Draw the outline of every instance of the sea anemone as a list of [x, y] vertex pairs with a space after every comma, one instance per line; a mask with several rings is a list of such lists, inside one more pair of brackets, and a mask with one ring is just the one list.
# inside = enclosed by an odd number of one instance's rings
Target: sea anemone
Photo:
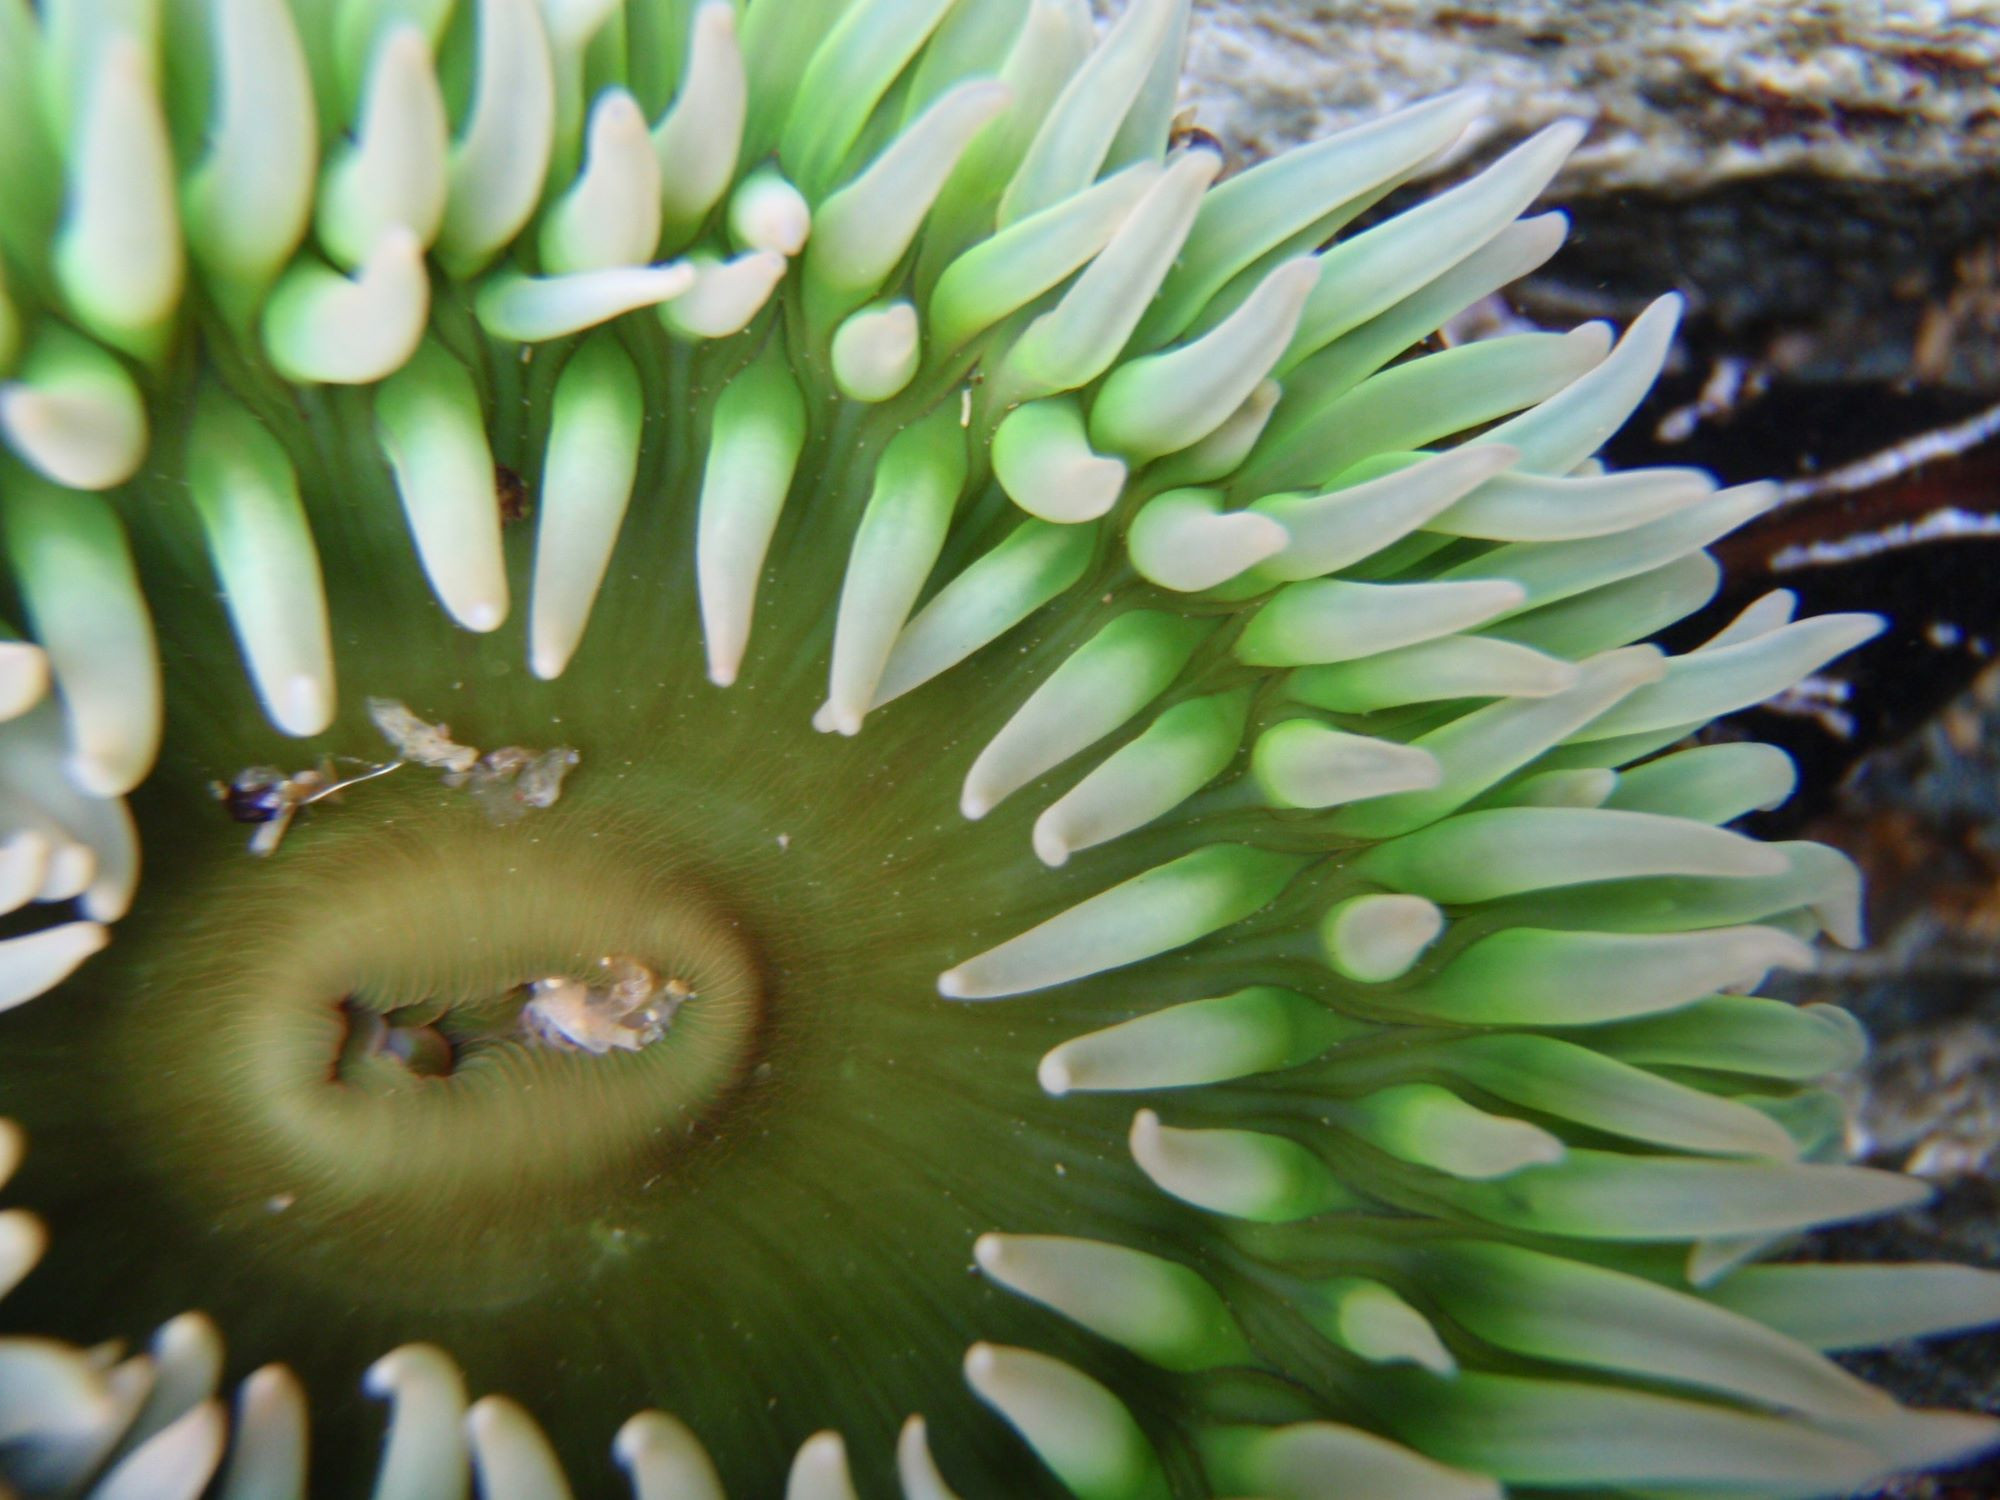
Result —
[[1863, 615], [1800, 620], [1773, 594], [1684, 656], [1637, 643], [1706, 602], [1718, 580], [1703, 547], [1770, 503], [1686, 469], [1606, 473], [1591, 456], [1649, 388], [1673, 337], [1672, 298], [1632, 323], [1431, 346], [1436, 329], [1555, 252], [1562, 216], [1521, 218], [1583, 132], [1559, 123], [1418, 208], [1351, 228], [1460, 141], [1479, 101], [1434, 99], [1237, 174], [1173, 113], [1186, 0], [1134, 0], [1099, 39], [1080, 0], [0, 0], [0, 524], [22, 636], [0, 644], [5, 1134], [24, 1207], [1, 1212], [0, 1473], [15, 1492], [125, 1500], [331, 1496], [529, 1500], [634, 1489], [645, 1500], [860, 1494], [1398, 1500], [1534, 1494], [1806, 1496], [1956, 1459], [1992, 1440], [1986, 1419], [1904, 1409], [1820, 1353], [1995, 1319], [2000, 1277], [1957, 1267], [1757, 1263], [1803, 1229], [1911, 1204], [1920, 1186], [1841, 1161], [1840, 1111], [1818, 1081], [1863, 1045], [1842, 1011], [1754, 997], [1766, 973], [1858, 936], [1857, 872], [1826, 847], [1759, 843], [1725, 826], [1792, 789], [1783, 753], [1690, 733], [1797, 680], [1876, 630]]

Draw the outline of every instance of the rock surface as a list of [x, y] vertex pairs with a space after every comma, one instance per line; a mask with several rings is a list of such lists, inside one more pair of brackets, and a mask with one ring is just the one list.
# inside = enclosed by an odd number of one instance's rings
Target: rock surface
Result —
[[1671, 284], [1690, 294], [1699, 339], [1719, 339], [1808, 379], [1888, 378], [1895, 374], [1984, 392], [2000, 390], [2000, 0], [1656, 0], [1195, 0], [1185, 102], [1239, 160], [1251, 160], [1421, 97], [1466, 85], [1485, 89], [1490, 107], [1483, 140], [1468, 142], [1469, 163], [1557, 117], [1591, 118], [1594, 130], [1549, 195], [1577, 219], [1571, 246], [1532, 290], [1550, 316], [1629, 311], [1652, 290]]

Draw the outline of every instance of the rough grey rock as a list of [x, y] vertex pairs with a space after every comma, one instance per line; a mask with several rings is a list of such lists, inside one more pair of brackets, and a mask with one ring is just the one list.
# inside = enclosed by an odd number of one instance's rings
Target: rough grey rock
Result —
[[[1486, 91], [1485, 141], [1468, 143], [1467, 162], [1566, 114], [1592, 119], [1593, 131], [1549, 194], [1577, 219], [1571, 247], [1530, 290], [1549, 316], [1626, 312], [1664, 284], [1688, 292], [1696, 320], [1737, 352], [1811, 379], [1913, 379], [1983, 392], [2000, 388], [2000, 0], [1372, 0], [1196, 0], [1185, 102], [1239, 160], [1252, 160], [1415, 99], [1465, 85]], [[1094, 0], [1101, 12], [1117, 12], [1122, 0]]]

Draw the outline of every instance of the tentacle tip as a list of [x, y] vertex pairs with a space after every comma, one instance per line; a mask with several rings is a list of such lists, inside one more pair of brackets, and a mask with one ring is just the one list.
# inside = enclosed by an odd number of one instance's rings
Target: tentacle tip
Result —
[[960, 809], [962, 816], [969, 821], [978, 821], [991, 811], [995, 804], [993, 800], [967, 787], [961, 796]]
[[1005, 1256], [1005, 1244], [1001, 1235], [989, 1232], [980, 1235], [975, 1241], [973, 1247], [974, 1260], [980, 1269], [990, 1274], [996, 1274]]
[[1073, 1090], [1075, 1081], [1071, 1068], [1060, 1056], [1059, 1048], [1045, 1055], [1038, 1066], [1037, 1079], [1044, 1092], [1053, 1097], [1063, 1097]]
[[108, 762], [94, 751], [78, 750], [66, 760], [66, 770], [72, 784], [90, 796], [106, 799], [122, 797], [129, 793], [142, 775]]
[[468, 603], [455, 612], [459, 621], [467, 630], [482, 634], [489, 633], [498, 628], [506, 618], [507, 608], [504, 602], [484, 600]]
[[965, 999], [972, 998], [970, 987], [962, 968], [955, 968], [945, 972], [938, 977], [937, 986], [940, 995], [949, 999]]
[[322, 733], [332, 721], [334, 706], [332, 693], [320, 678], [306, 674], [296, 674], [290, 678], [276, 696], [275, 716], [279, 728], [289, 736], [304, 738]]
[[1038, 820], [1032, 835], [1032, 843], [1035, 854], [1049, 868], [1058, 868], [1066, 864], [1072, 852], [1071, 847], [1058, 831]]
[[991, 1379], [997, 1367], [998, 1358], [995, 1346], [989, 1343], [981, 1342], [971, 1345], [967, 1350], [962, 1363], [966, 1378], [976, 1386]]

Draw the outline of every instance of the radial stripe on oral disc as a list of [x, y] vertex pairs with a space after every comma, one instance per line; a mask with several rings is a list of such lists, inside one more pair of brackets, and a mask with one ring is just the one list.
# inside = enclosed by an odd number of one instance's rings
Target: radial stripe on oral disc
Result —
[[21, 459], [46, 478], [72, 489], [97, 491], [121, 485], [136, 472], [147, 450], [148, 428], [144, 404], [136, 385], [114, 355], [64, 328], [42, 331], [13, 380], [0, 383], [0, 435]]
[[970, 142], [1009, 104], [1009, 89], [995, 79], [974, 79], [955, 86], [908, 126], [862, 173], [818, 205], [804, 264], [809, 282], [845, 303], [871, 296], [889, 276], [914, 241], [936, 199]]
[[1162, 588], [1192, 594], [1229, 581], [1284, 551], [1290, 539], [1287, 528], [1276, 519], [1254, 510], [1224, 511], [1224, 492], [1217, 489], [1181, 489], [1162, 492], [1142, 506], [1127, 528], [1126, 546], [1136, 572]]
[[151, 359], [163, 352], [183, 287], [185, 270], [171, 146], [151, 60], [138, 39], [119, 29], [97, 46], [95, 70], [78, 117], [70, 151], [64, 219], [53, 246], [52, 266], [69, 308], [90, 332], [136, 357]]
[[423, 338], [430, 307], [430, 285], [422, 246], [415, 234], [402, 225], [386, 228], [351, 279], [316, 261], [299, 260], [279, 279], [261, 320], [264, 348], [280, 374], [297, 383], [366, 384], [380, 381], [403, 367]]
[[1321, 1281], [1315, 1289], [1317, 1306], [1307, 1304], [1304, 1315], [1328, 1338], [1359, 1357], [1375, 1364], [1410, 1363], [1445, 1377], [1455, 1373], [1458, 1364], [1429, 1321], [1390, 1287], [1363, 1277], [1336, 1277]]
[[1221, 1215], [1264, 1223], [1288, 1223], [1361, 1204], [1314, 1152], [1287, 1137], [1238, 1129], [1182, 1129], [1164, 1125], [1153, 1111], [1141, 1108], [1134, 1116], [1127, 1141], [1134, 1161], [1158, 1189], [1193, 1206]]
[[1224, 1493], [1253, 1493], [1271, 1500], [1324, 1500], [1327, 1475], [1338, 1474], [1342, 1500], [1502, 1500], [1502, 1487], [1492, 1478], [1448, 1467], [1374, 1433], [1328, 1422], [1312, 1422], [1289, 1425], [1212, 1428], [1201, 1439], [1204, 1464]]
[[1339, 902], [1325, 913], [1319, 927], [1320, 944], [1331, 968], [1345, 978], [1362, 983], [1383, 983], [1403, 976], [1442, 933], [1446, 922], [1439, 906], [1423, 897], [1398, 894], [1364, 894]]
[[486, 266], [524, 227], [538, 205], [554, 147], [556, 96], [554, 66], [541, 12], [533, 0], [478, 0], [478, 50], [472, 104], [451, 151], [446, 208], [437, 241], [441, 261], [456, 275], [469, 276]]
[[464, 1425], [467, 1403], [463, 1377], [449, 1358], [432, 1345], [412, 1344], [397, 1348], [374, 1363], [363, 1377], [367, 1393], [392, 1402], [392, 1413], [371, 1500], [466, 1500], [470, 1489], [469, 1450]]
[[1236, 845], [1210, 845], [1147, 871], [1098, 894], [942, 974], [937, 985], [946, 998], [973, 1000], [1000, 998], [1035, 991], [1141, 961], [1184, 946], [1247, 918], [1277, 898], [1307, 858]]
[[1220, 157], [1196, 148], [1179, 154], [1140, 199], [1106, 244], [1048, 312], [1036, 317], [1014, 342], [996, 375], [996, 399], [1012, 402], [1056, 394], [1086, 385], [1110, 367], [1126, 344], [1138, 320], [1171, 265], [1199, 207], [1201, 197], [1220, 169]]
[[1184, 701], [1165, 711], [1139, 736], [1106, 759], [1038, 817], [1031, 837], [1038, 858], [1051, 867], [1063, 865], [1072, 853], [1107, 842], [1163, 816], [1215, 778], [1236, 758], [1251, 701], [1247, 689]]
[[919, 321], [913, 303], [903, 300], [868, 305], [846, 318], [835, 332], [830, 349], [830, 362], [835, 385], [843, 395], [854, 401], [872, 403], [886, 401], [902, 391], [916, 374], [922, 355]]
[[940, 555], [966, 474], [965, 436], [953, 410], [942, 408], [892, 439], [878, 464], [873, 488], [850, 551], [835, 623], [827, 700], [814, 717], [815, 728], [850, 736], [859, 732], [896, 640]]
[[529, 629], [531, 670], [547, 681], [561, 675], [581, 639], [628, 507], [637, 470], [645, 413], [639, 374], [615, 338], [607, 332], [582, 344], [556, 382], [541, 481]]
[[1172, 684], [1209, 631], [1208, 622], [1157, 611], [1139, 610], [1116, 615], [1049, 675], [983, 748], [966, 776], [959, 802], [966, 818], [978, 820], [1005, 798], [1126, 723]]
[[235, 1402], [234, 1437], [216, 1500], [305, 1500], [307, 1479], [308, 1416], [305, 1392], [297, 1379], [284, 1365], [270, 1364], [253, 1371], [239, 1386]]
[[949, 669], [1027, 618], [1075, 584], [1087, 569], [1095, 550], [1095, 531], [1087, 526], [1056, 525], [1030, 518], [1022, 521], [1007, 538], [971, 564], [922, 607], [897, 638], [871, 707], [881, 706]]
[[639, 103], [625, 88], [609, 88], [600, 93], [591, 107], [583, 168], [570, 188], [545, 211], [538, 236], [543, 270], [557, 274], [643, 265], [651, 261], [661, 239], [661, 168]]
[[1365, 713], [1404, 705], [1458, 699], [1551, 697], [1575, 686], [1579, 676], [1574, 663], [1507, 642], [1480, 637], [1452, 635], [1350, 661], [1297, 669], [1286, 678], [1286, 695], [1295, 701], [1341, 713]]
[[1167, 1500], [1169, 1491], [1156, 1454], [1124, 1404], [1109, 1389], [1060, 1360], [1024, 1349], [979, 1343], [969, 1347], [964, 1360], [965, 1379], [976, 1395], [1005, 1419], [1077, 1500]]
[[1037, 1078], [1045, 1092], [1057, 1097], [1073, 1092], [1127, 1091], [1190, 1087], [1290, 1068], [1312, 1060], [1341, 1039], [1369, 1033], [1373, 1028], [1349, 1021], [1299, 993], [1271, 986], [1252, 986], [1229, 995], [1180, 1003], [1065, 1041], [1049, 1051], [1039, 1063]]
[[1447, 1041], [1420, 1049], [1423, 1064], [1469, 1082], [1500, 1100], [1610, 1134], [1695, 1153], [1794, 1160], [1798, 1151], [1790, 1136], [1766, 1114], [1746, 1104], [1665, 1078], [1579, 1045], [1551, 1037], [1520, 1035], [1485, 1035]]
[[448, 188], [450, 137], [446, 108], [424, 32], [412, 23], [397, 23], [381, 32], [369, 69], [359, 117], [351, 142], [336, 145], [323, 175], [317, 201], [316, 230], [321, 245], [334, 262], [350, 269], [363, 264], [386, 231], [401, 224], [426, 246], [435, 240], [443, 220]]
[[717, 400], [697, 509], [696, 574], [709, 678], [720, 687], [734, 683], [747, 647], [758, 586], [770, 540], [790, 488], [806, 432], [806, 405], [781, 352], [774, 348], [724, 386]]
[[[920, 1415], [911, 1415], [904, 1423], [899, 1433], [896, 1450], [897, 1475], [904, 1500], [960, 1500], [959, 1496], [947, 1485], [930, 1452], [925, 1421]], [[701, 1495], [693, 1495], [687, 1500], [706, 1500]], [[639, 1500], [653, 1500], [643, 1495]]]
[[997, 222], [1002, 229], [1088, 188], [1099, 176], [1121, 126], [1173, 32], [1186, 0], [1136, 0], [1127, 6], [1042, 117], [1020, 163], [998, 201]]
[[1439, 761], [1444, 777], [1435, 789], [1398, 794], [1345, 808], [1333, 816], [1330, 826], [1340, 834], [1381, 839], [1414, 830], [1454, 810], [1523, 767], [1640, 686], [1659, 678], [1665, 663], [1655, 647], [1643, 646], [1612, 650], [1578, 663], [1577, 685], [1545, 698], [1507, 699], [1478, 708], [1410, 742]]
[[1199, 1273], [1183, 1265], [1122, 1245], [1070, 1237], [987, 1233], [973, 1244], [975, 1262], [987, 1277], [1023, 1297], [1039, 1302], [1100, 1336], [1167, 1370], [1190, 1372], [1255, 1362], [1255, 1356], [1222, 1298]]
[[767, 303], [786, 274], [789, 262], [776, 250], [752, 250], [725, 262], [697, 252], [687, 259], [697, 275], [690, 289], [660, 305], [660, 315], [667, 328], [688, 338], [719, 339], [741, 332]]
[[[660, 170], [664, 246], [677, 247], [687, 240], [728, 189], [740, 155], [747, 104], [747, 79], [735, 8], [730, 0], [705, 0], [695, 14], [687, 64], [673, 104], [650, 133]], [[775, 223], [773, 213], [748, 210], [751, 221], [767, 228]], [[775, 248], [792, 255], [799, 245], [751, 243], [757, 248]], [[753, 173], [739, 190], [739, 195], [761, 180]], [[803, 211], [803, 200], [785, 183], [784, 189]], [[788, 205], [775, 218], [789, 224], [792, 216]], [[778, 238], [789, 240], [790, 231], [778, 227]], [[783, 183], [772, 168], [767, 179]]]
[[220, 1402], [209, 1400], [197, 1405], [117, 1462], [91, 1491], [92, 1500], [199, 1500], [221, 1460], [227, 1436], [227, 1422]]
[[824, 198], [871, 116], [899, 74], [927, 41], [955, 0], [856, 0], [823, 36], [795, 90], [785, 96], [790, 106], [780, 139], [778, 157], [808, 197], [816, 202]]
[[1475, 177], [1322, 253], [1325, 272], [1278, 367], [1281, 374], [1344, 334], [1395, 304], [1496, 238], [1541, 193], [1582, 138], [1588, 126], [1567, 119], [1552, 124], [1507, 153]]
[[770, 251], [789, 257], [796, 256], [808, 242], [812, 227], [810, 210], [803, 196], [772, 166], [766, 165], [747, 175], [731, 196], [726, 216], [730, 243], [739, 249]]
[[1104, 249], [1163, 174], [1160, 165], [1142, 161], [1045, 210], [978, 241], [949, 264], [937, 280], [930, 297], [933, 345], [940, 352], [950, 352], [1063, 281]]
[[1093, 445], [1142, 462], [1188, 447], [1216, 430], [1270, 372], [1294, 330], [1306, 299], [1321, 275], [1318, 259], [1306, 255], [1275, 267], [1234, 311], [1202, 336], [1171, 350], [1131, 360], [1113, 370], [1091, 405], [1090, 429]]
[[480, 401], [469, 373], [443, 347], [425, 343], [405, 367], [379, 389], [375, 404], [379, 440], [390, 462], [421, 562], [442, 605], [463, 627], [482, 633], [498, 628], [508, 613], [509, 595], [501, 538], [501, 516], [494, 497], [494, 465]]
[[1705, 722], [1773, 697], [1881, 632], [1887, 621], [1874, 614], [1831, 614], [1800, 621], [1752, 638], [1718, 646], [1713, 645], [1670, 659], [1663, 679], [1640, 690], [1576, 736], [1583, 741], [1670, 727], [1694, 720]]
[[857, 1500], [849, 1470], [844, 1439], [835, 1431], [822, 1431], [811, 1436], [799, 1447], [788, 1475], [785, 1500]]
[[304, 236], [311, 217], [318, 157], [318, 123], [304, 50], [289, 8], [282, 0], [217, 0], [214, 58], [218, 80], [207, 153], [188, 181], [184, 197], [188, 240], [197, 259], [231, 303], [263, 293]]
[[644, 266], [622, 266], [535, 278], [511, 269], [498, 270], [481, 285], [473, 304], [480, 323], [493, 338], [524, 343], [537, 343], [578, 333], [635, 310], [664, 303], [688, 291], [696, 283], [696, 269], [685, 260]]
[[33, 633], [47, 653], [69, 738], [68, 777], [83, 792], [98, 798], [122, 797], [144, 778], [156, 758], [162, 729], [163, 709], [156, 639], [124, 527], [108, 503], [99, 496], [62, 490], [25, 474], [10, 489], [0, 523]]
[[1704, 1293], [1706, 1299], [1821, 1350], [1877, 1347], [1939, 1332], [2000, 1323], [2000, 1273], [1952, 1264], [1800, 1264], [1751, 1266], [1738, 1270]]
[[620, 1427], [613, 1442], [614, 1455], [628, 1473], [636, 1500], [727, 1500], [720, 1479], [705, 1448], [683, 1423], [668, 1414], [650, 1410], [635, 1414]]
[[1362, 855], [1354, 868], [1372, 881], [1447, 904], [1476, 903], [1543, 889], [1649, 876], [1742, 877], [1783, 874], [1791, 867], [1781, 850], [1743, 835], [1673, 816], [1586, 809], [1512, 808], [1463, 813], [1375, 846]]
[[1321, 226], [1324, 220], [1404, 176], [1457, 139], [1478, 114], [1484, 101], [1475, 90], [1460, 90], [1420, 102], [1278, 155], [1222, 181], [1207, 197], [1181, 256], [1141, 325], [1136, 342], [1149, 348], [1181, 335], [1233, 278], [1261, 259]]
[[1698, 746], [1675, 752], [1622, 772], [1605, 806], [1620, 810], [1660, 813], [1712, 824], [1726, 824], [1754, 810], [1770, 810], [1783, 804], [1797, 787], [1797, 769], [1790, 755], [1778, 747], [1750, 742]]
[[1081, 403], [1073, 397], [1061, 396], [1026, 403], [1009, 412], [994, 432], [990, 453], [995, 477], [1012, 502], [1031, 516], [1061, 525], [1096, 520], [1110, 511], [1122, 492], [1128, 472], [1123, 460], [1094, 453], [1089, 445]]
[[247, 412], [216, 390], [198, 398], [187, 456], [187, 480], [238, 640], [268, 718], [287, 734], [303, 737], [319, 734], [331, 723], [335, 706], [335, 682], [326, 597], [317, 550], [299, 493], [297, 477], [281, 444]]
[[1456, 448], [1395, 467], [1388, 473], [1370, 474], [1366, 465], [1336, 477], [1336, 488], [1320, 493], [1270, 495], [1255, 501], [1249, 509], [1283, 523], [1291, 539], [1282, 554], [1258, 568], [1257, 578], [1288, 582], [1322, 576], [1358, 562], [1421, 527], [1506, 468], [1514, 458], [1503, 446]]

